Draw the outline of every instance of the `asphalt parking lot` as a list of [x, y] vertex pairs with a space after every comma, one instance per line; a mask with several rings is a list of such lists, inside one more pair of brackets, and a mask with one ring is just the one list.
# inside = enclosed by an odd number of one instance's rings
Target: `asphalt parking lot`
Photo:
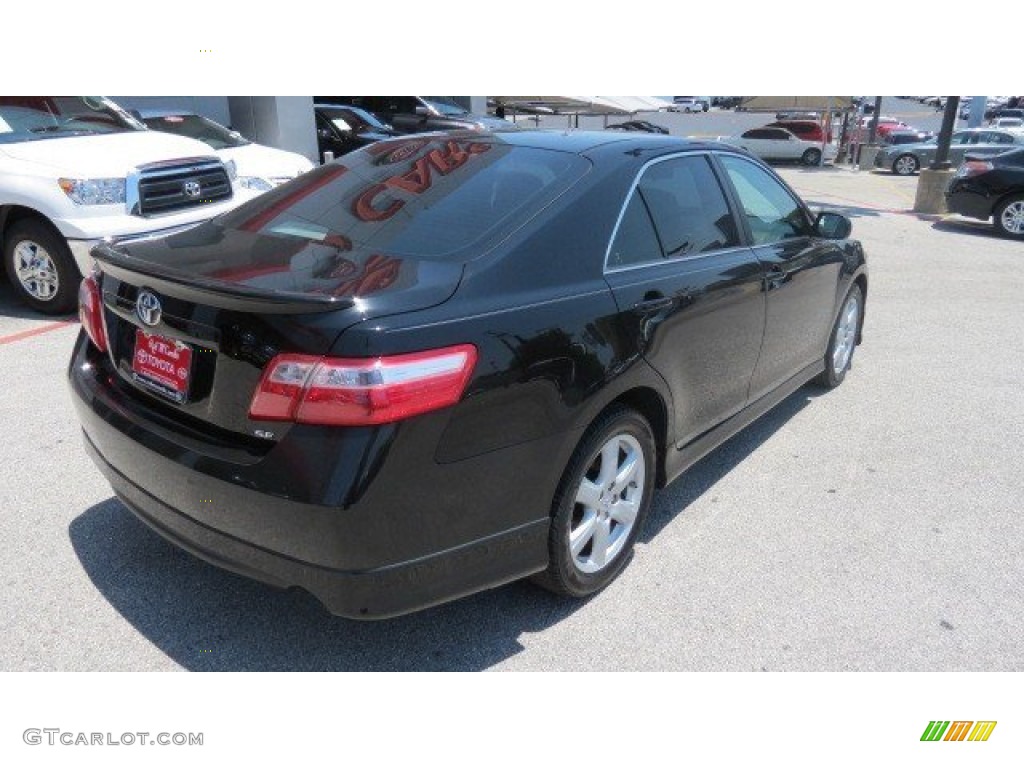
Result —
[[1024, 244], [997, 239], [984, 224], [909, 214], [917, 178], [792, 167], [780, 171], [809, 202], [847, 212], [868, 253], [870, 273], [865, 341], [842, 388], [827, 394], [808, 386], [716, 451], [659, 494], [632, 564], [609, 589], [584, 603], [563, 601], [525, 584], [514, 584], [421, 613], [381, 623], [356, 623], [331, 617], [311, 597], [272, 589], [214, 568], [162, 541], [118, 503], [82, 448], [64, 373], [77, 328], [71, 317], [58, 322], [18, 308], [6, 283], [0, 282], [0, 467], [0, 551], [3, 557], [0, 660], [2, 670], [732, 670], [1018, 671], [1024, 669], [1024, 614], [1020, 583], [1024, 554], [1020, 509], [1024, 486]]

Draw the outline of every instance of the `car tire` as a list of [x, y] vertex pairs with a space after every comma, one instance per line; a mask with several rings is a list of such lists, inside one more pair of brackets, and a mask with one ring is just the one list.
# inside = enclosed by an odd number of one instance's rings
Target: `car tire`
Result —
[[914, 155], [907, 153], [899, 156], [892, 162], [892, 172], [897, 175], [904, 176], [910, 176], [919, 171], [920, 163]]
[[49, 223], [32, 217], [14, 221], [8, 228], [4, 236], [3, 258], [6, 271], [12, 286], [22, 301], [35, 310], [47, 314], [65, 314], [75, 309], [81, 275], [64, 237]]
[[581, 598], [599, 592], [618, 576], [627, 564], [650, 507], [656, 476], [656, 450], [650, 424], [633, 409], [618, 406], [606, 412], [588, 429], [569, 462], [554, 497], [549, 535], [549, 567], [532, 578], [535, 583], [558, 594]]
[[812, 148], [806, 150], [801, 157], [801, 162], [807, 166], [817, 166], [821, 159], [821, 151], [818, 149]]
[[852, 357], [859, 338], [863, 314], [864, 302], [863, 293], [859, 285], [854, 284], [847, 293], [832, 329], [824, 358], [825, 369], [816, 380], [819, 385], [831, 389], [838, 387], [843, 381], [852, 364]]
[[1015, 239], [1024, 239], [1024, 195], [1019, 194], [1007, 198], [998, 204], [993, 213], [993, 221], [995, 229], [1003, 236]]

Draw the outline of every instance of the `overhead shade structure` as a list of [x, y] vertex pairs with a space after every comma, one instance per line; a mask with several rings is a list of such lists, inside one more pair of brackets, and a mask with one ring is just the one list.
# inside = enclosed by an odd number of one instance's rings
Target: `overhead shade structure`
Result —
[[521, 107], [530, 108], [545, 108], [561, 114], [628, 114], [639, 110], [629, 108], [608, 97], [592, 96], [492, 96], [493, 101], [514, 109]]
[[741, 98], [739, 108], [748, 111], [776, 112], [781, 111], [810, 111], [823, 112], [828, 111], [839, 112], [857, 109], [852, 96], [747, 96]]
[[670, 102], [653, 97], [633, 96], [604, 96], [599, 98], [610, 101], [629, 111], [630, 113], [644, 111], [655, 111], [667, 108]]

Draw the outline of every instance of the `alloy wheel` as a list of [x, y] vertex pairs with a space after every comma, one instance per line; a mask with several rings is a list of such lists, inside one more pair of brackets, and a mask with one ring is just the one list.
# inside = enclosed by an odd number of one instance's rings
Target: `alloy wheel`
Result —
[[1007, 205], [1003, 210], [1000, 216], [1000, 221], [1003, 228], [1008, 232], [1015, 235], [1024, 235], [1024, 200], [1018, 200]]
[[910, 155], [904, 155], [897, 159], [895, 163], [895, 170], [898, 175], [910, 175], [916, 172], [918, 164], [916, 159]]
[[644, 495], [646, 476], [644, 453], [638, 440], [630, 434], [618, 434], [609, 439], [593, 459], [579, 486], [575, 498], [575, 506], [570, 524], [569, 549], [574, 563], [581, 572], [591, 574], [601, 571], [621, 553], [635, 524]]
[[835, 344], [832, 356], [833, 371], [838, 376], [845, 370], [849, 364], [856, 342], [856, 337], [859, 323], [860, 305], [859, 298], [855, 293], [851, 293], [844, 305], [841, 312], [835, 338]]
[[43, 246], [33, 240], [23, 240], [14, 247], [14, 266], [17, 277], [25, 291], [34, 298], [40, 301], [50, 301], [57, 295], [60, 286], [57, 268], [51, 255]]

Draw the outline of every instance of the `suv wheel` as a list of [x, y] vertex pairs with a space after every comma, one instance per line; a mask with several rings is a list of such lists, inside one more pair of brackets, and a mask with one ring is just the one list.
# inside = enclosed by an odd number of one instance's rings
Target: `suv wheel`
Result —
[[24, 302], [34, 309], [47, 314], [62, 314], [74, 310], [81, 276], [65, 239], [50, 225], [37, 219], [20, 219], [10, 225], [5, 233], [3, 255], [5, 267], [12, 286]]

